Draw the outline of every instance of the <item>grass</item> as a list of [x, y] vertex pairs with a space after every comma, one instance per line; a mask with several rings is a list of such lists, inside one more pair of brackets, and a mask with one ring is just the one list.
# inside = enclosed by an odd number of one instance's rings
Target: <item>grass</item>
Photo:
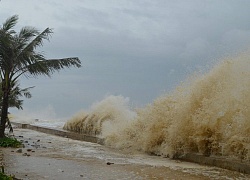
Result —
[[[17, 148], [21, 146], [23, 144], [15, 138], [7, 137], [3, 137], [5, 138], [0, 138], [0, 147], [10, 147]], [[2, 165], [0, 175], [0, 180], [12, 180], [16, 179], [16, 178], [12, 176], [6, 175], [4, 171], [4, 167]]]
[[2, 173], [1, 171], [0, 174], [0, 180], [14, 180], [15, 178], [16, 177], [6, 175], [4, 172], [4, 166], [1, 166]]
[[12, 147], [17, 148], [21, 146], [23, 144], [21, 142], [14, 138], [6, 137], [4, 138], [0, 138], [0, 147]]
[[13, 180], [13, 177], [12, 177], [0, 172], [0, 179], [3, 180]]

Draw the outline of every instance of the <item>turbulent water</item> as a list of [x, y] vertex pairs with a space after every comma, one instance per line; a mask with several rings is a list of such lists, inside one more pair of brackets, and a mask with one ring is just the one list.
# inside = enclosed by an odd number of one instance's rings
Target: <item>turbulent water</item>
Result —
[[214, 66], [209, 72], [202, 74], [197, 73], [190, 77], [173, 91], [158, 98], [152, 104], [140, 109], [132, 110], [129, 105], [129, 100], [120, 96], [110, 96], [95, 105], [87, 112], [81, 112], [74, 116], [64, 125], [64, 129], [72, 130], [77, 132], [93, 134], [101, 136], [105, 139], [105, 144], [117, 148], [135, 150], [171, 157], [177, 157], [188, 152], [201, 153], [208, 156], [213, 155], [223, 156], [233, 159], [238, 159], [244, 161], [250, 161], [250, 56], [246, 53], [233, 58], [226, 59]]

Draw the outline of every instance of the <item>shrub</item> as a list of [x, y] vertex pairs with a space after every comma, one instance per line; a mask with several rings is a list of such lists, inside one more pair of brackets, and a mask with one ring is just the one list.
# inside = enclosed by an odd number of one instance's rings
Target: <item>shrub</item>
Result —
[[16, 139], [14, 138], [6, 137], [4, 138], [0, 138], [0, 147], [14, 147], [15, 148], [20, 147], [22, 143]]

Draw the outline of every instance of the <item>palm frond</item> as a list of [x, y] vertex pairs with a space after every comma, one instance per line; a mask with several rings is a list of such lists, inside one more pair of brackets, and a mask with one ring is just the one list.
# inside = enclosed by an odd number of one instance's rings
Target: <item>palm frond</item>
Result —
[[53, 33], [52, 29], [48, 28], [46, 28], [46, 29], [35, 37], [27, 46], [24, 50], [24, 51], [27, 50], [31, 51], [32, 50], [36, 49], [38, 47], [43, 45], [43, 40], [49, 40], [51, 34]]
[[[47, 28], [41, 33], [40, 33], [35, 29], [29, 29], [25, 28], [27, 29], [23, 29], [23, 32], [18, 36], [22, 36], [24, 38], [20, 44], [21, 46], [19, 54], [17, 55], [15, 59], [16, 61], [15, 68], [21, 69], [22, 68], [32, 64], [40, 60], [44, 60], [45, 59], [41, 53], [37, 53], [34, 51], [38, 46], [42, 46], [43, 45], [43, 41], [44, 39], [49, 40], [50, 35], [52, 32], [52, 30], [48, 28]], [[31, 40], [33, 36], [37, 36], [32, 40]]]
[[10, 31], [17, 23], [18, 19], [18, 15], [15, 15], [9, 18], [3, 23], [2, 28], [4, 31], [9, 31], [9, 33], [13, 34], [14, 33], [16, 32], [12, 30], [13, 31]]
[[28, 91], [31, 89], [35, 87], [36, 86], [32, 86], [32, 87], [25, 88], [20, 90], [20, 93], [26, 98], [31, 98], [32, 96], [30, 92]]
[[65, 68], [73, 67], [77, 67], [77, 68], [81, 67], [81, 61], [76, 57], [72, 57], [70, 58], [56, 59], [42, 60], [35, 63], [29, 66], [28, 65], [28, 70], [31, 74], [36, 76], [39, 75], [44, 75], [49, 76], [55, 72]]
[[39, 31], [33, 27], [23, 27], [20, 31], [18, 35], [18, 39], [24, 43], [26, 43], [30, 41], [33, 37], [39, 35]]

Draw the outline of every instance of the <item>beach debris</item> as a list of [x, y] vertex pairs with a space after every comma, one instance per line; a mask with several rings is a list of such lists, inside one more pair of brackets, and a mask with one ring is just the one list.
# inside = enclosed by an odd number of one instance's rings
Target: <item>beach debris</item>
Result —
[[107, 162], [107, 166], [108, 165], [114, 164], [115, 163]]
[[23, 156], [30, 156], [30, 154], [26, 153], [24, 153]]

